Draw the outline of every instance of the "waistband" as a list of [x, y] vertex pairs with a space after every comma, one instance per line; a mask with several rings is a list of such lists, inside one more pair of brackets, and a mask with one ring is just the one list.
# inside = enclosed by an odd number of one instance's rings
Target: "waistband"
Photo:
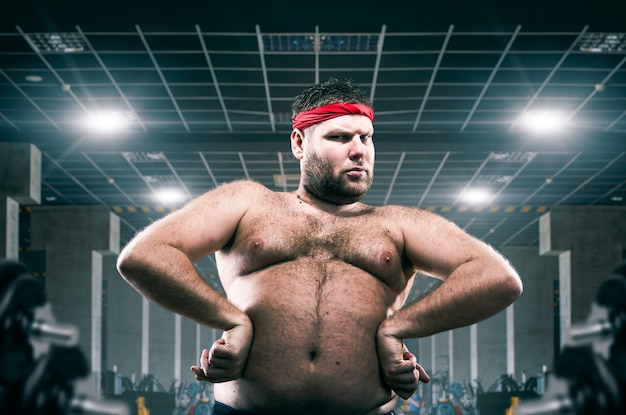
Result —
[[[215, 401], [213, 409], [213, 415], [254, 415], [253, 413], [236, 409], [217, 401]], [[380, 415], [396, 415], [394, 411], [392, 411], [385, 414]]]
[[254, 415], [250, 412], [244, 411], [236, 409], [217, 401], [215, 401], [213, 409], [213, 415]]

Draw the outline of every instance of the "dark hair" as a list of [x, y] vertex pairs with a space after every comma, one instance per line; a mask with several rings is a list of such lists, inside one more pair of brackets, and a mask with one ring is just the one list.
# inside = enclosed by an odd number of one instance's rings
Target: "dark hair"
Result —
[[324, 82], [316, 84], [300, 92], [294, 99], [292, 105], [292, 118], [304, 111], [307, 111], [325, 105], [336, 103], [357, 103], [372, 106], [366, 92], [357, 86], [352, 84], [351, 80], [340, 81], [336, 78], [331, 78]]

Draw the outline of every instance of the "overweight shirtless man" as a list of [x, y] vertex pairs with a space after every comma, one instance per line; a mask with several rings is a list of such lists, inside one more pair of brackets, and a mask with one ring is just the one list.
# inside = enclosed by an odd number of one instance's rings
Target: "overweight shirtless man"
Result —
[[[372, 185], [375, 152], [372, 139], [374, 115], [365, 92], [350, 83], [332, 79], [307, 89], [294, 99], [291, 149], [301, 168], [300, 186], [294, 192], [275, 192], [253, 181], [241, 180], [219, 186], [144, 229], [121, 252], [117, 267], [125, 279], [149, 300], [204, 325], [223, 330], [222, 337], [201, 354], [200, 365], [191, 367], [197, 379], [214, 382], [215, 414], [319, 414], [356, 415], [392, 413], [396, 395], [407, 399], [428, 376], [403, 344], [403, 339], [423, 337], [480, 321], [505, 309], [523, 290], [515, 270], [496, 251], [438, 215], [415, 208], [398, 206], [372, 207], [359, 202]], [[220, 279], [228, 298], [211, 289], [194, 268], [194, 261], [215, 252]], [[442, 279], [444, 283], [420, 300], [405, 306], [416, 271]]]

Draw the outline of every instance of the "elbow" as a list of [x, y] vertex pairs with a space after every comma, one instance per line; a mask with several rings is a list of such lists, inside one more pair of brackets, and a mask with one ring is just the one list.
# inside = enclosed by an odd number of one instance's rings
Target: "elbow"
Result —
[[503, 298], [506, 298], [509, 304], [514, 302], [521, 295], [523, 291], [523, 285], [521, 279], [517, 273], [513, 272], [508, 272], [502, 280], [504, 281], [502, 285], [503, 289]]
[[116, 266], [118, 272], [125, 280], [129, 282], [133, 280], [140, 272], [139, 272], [141, 261], [134, 253], [134, 251], [127, 246], [121, 252], [117, 259]]
[[124, 250], [118, 257], [116, 264], [116, 267], [119, 274], [123, 277], [129, 272], [129, 267], [130, 261], [128, 261], [128, 256], [124, 254]]

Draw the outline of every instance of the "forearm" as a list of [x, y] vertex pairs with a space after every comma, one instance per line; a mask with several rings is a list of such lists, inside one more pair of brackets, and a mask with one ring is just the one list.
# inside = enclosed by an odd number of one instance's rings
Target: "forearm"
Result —
[[515, 271], [506, 263], [502, 261], [495, 262], [490, 259], [480, 260], [476, 259], [463, 264], [456, 269], [446, 278], [444, 282], [429, 294], [392, 315], [382, 323], [380, 328], [381, 334], [393, 336], [399, 338], [412, 338], [425, 337], [444, 331], [473, 324], [492, 316], [506, 308], [520, 295], [522, 288], [520, 280]]
[[199, 275], [189, 257], [181, 251], [171, 246], [154, 244], [148, 248], [144, 248], [139, 245], [130, 243], [122, 252], [118, 260], [118, 269], [123, 278], [140, 293], [149, 300], [176, 313], [187, 317], [201, 324], [219, 329], [226, 330], [238, 325], [252, 324], [246, 314], [209, 286]]

